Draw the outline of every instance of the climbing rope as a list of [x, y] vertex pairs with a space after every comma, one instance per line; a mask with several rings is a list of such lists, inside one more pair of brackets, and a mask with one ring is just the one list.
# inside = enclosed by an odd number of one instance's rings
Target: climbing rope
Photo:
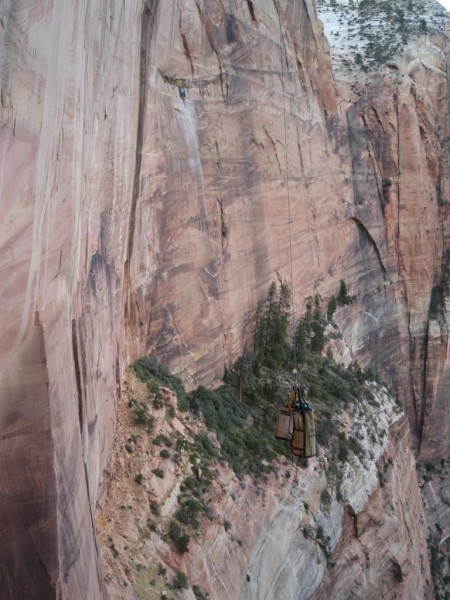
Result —
[[292, 313], [292, 335], [293, 343], [294, 363], [295, 367], [294, 371], [296, 384], [297, 382], [297, 373], [298, 369], [296, 345], [295, 340], [295, 320], [294, 287], [292, 248], [291, 221], [290, 191], [289, 188], [289, 167], [288, 160], [287, 137], [286, 103], [284, 77], [284, 64], [286, 61], [286, 67], [288, 71], [287, 55], [282, 23], [281, 18], [280, 5], [279, 1], [276, 3], [279, 20], [280, 38], [281, 72], [282, 94], [283, 107], [284, 129], [285, 163], [285, 178], [288, 213], [288, 226], [289, 248], [290, 267], [291, 289]]

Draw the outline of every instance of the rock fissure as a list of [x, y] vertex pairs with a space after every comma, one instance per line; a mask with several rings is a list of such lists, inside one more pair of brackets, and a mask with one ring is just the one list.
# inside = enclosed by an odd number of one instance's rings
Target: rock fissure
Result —
[[79, 355], [78, 343], [77, 339], [76, 322], [74, 318], [72, 321], [72, 341], [73, 357], [73, 361], [75, 372], [76, 385], [78, 398], [78, 411], [80, 432], [82, 436], [83, 428], [83, 397], [80, 368]]
[[383, 262], [380, 252], [376, 243], [372, 236], [366, 227], [359, 218], [355, 217], [351, 217], [351, 221], [355, 223], [358, 229], [361, 233], [364, 239], [366, 239], [371, 247], [372, 247], [377, 257], [380, 268], [383, 274], [384, 279], [390, 283], [392, 283], [390, 280]]
[[245, 0], [247, 1], [247, 5], [249, 10], [250, 16], [253, 22], [257, 22], [254, 5], [252, 0]]

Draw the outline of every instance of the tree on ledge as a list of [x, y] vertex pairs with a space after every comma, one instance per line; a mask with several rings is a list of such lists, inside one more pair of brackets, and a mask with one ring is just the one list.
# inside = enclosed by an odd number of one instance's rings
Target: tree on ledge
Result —
[[273, 367], [283, 364], [286, 358], [288, 331], [291, 303], [291, 292], [288, 284], [284, 281], [280, 281], [279, 286], [274, 282], [269, 286], [265, 301], [258, 303], [256, 314], [256, 319], [254, 345], [255, 365]]

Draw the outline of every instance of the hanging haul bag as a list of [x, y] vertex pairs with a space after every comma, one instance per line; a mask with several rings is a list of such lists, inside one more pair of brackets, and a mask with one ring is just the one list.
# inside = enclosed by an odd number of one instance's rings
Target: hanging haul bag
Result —
[[313, 411], [305, 411], [304, 415], [305, 421], [305, 457], [311, 457], [317, 455], [316, 448], [315, 420], [315, 418]]
[[304, 439], [305, 441], [304, 432], [304, 426], [303, 413], [299, 412], [295, 412], [293, 418], [294, 424], [294, 428], [292, 442], [291, 446], [292, 448], [292, 454], [295, 456], [304, 457]]
[[291, 440], [293, 432], [293, 418], [292, 411], [289, 409], [284, 407], [279, 409], [279, 414], [275, 434], [275, 438], [283, 440]]
[[316, 455], [315, 426], [313, 411], [309, 410], [306, 410], [302, 412], [295, 412], [293, 417], [294, 427], [292, 442], [292, 452], [293, 456], [308, 458]]

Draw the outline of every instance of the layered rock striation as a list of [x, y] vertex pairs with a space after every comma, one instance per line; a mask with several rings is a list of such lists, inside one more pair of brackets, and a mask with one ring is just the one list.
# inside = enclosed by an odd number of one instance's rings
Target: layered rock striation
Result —
[[[193, 450], [192, 442], [200, 435], [206, 436], [220, 452], [217, 438], [189, 413], [178, 411], [176, 395], [163, 387], [150, 436], [135, 418], [133, 402], [156, 402], [145, 385], [128, 371], [123, 400], [119, 404], [120, 424], [114, 446], [113, 458], [96, 518], [105, 567], [107, 591], [111, 598], [168, 598], [180, 571], [186, 579], [184, 598], [194, 600], [193, 589], [218, 600], [231, 598], [254, 599], [279, 598], [296, 600], [311, 598], [379, 598], [381, 592], [389, 598], [433, 598], [426, 539], [425, 517], [417, 479], [407, 419], [384, 389], [372, 383], [367, 385], [368, 396], [352, 409], [352, 415], [339, 415], [349, 432], [358, 433], [360, 451], [342, 462], [334, 453], [321, 451], [319, 456], [301, 465], [286, 459], [276, 461], [272, 473], [258, 478], [247, 476], [238, 478], [223, 461], [206, 464], [206, 457]], [[189, 531], [188, 543], [181, 546], [169, 532], [174, 524], [184, 532]], [[332, 472], [339, 476], [339, 502], [333, 489]], [[215, 473], [211, 484], [204, 484], [207, 469]], [[197, 506], [197, 512], [183, 513], [188, 505]], [[325, 427], [324, 418], [318, 415], [318, 427]]]
[[100, 479], [110, 457], [124, 367], [142, 354], [154, 353], [192, 386], [216, 382], [252, 336], [254, 307], [276, 273], [292, 282], [295, 314], [301, 314], [308, 297], [318, 294], [325, 302], [345, 279], [357, 301], [335, 313], [351, 358], [376, 369], [394, 384], [405, 406], [415, 446], [427, 460], [437, 460], [449, 451], [447, 274], [448, 270], [448, 39], [444, 32], [410, 46], [401, 58], [360, 91], [335, 81], [326, 42], [312, 2], [213, 1], [57, 2], [27, 4], [21, 0], [4, 2], [0, 10], [1, 163], [0, 302], [1, 323], [0, 366], [1, 467], [2, 473], [0, 575], [5, 597], [104, 597], [103, 575], [94, 530], [94, 512]]

